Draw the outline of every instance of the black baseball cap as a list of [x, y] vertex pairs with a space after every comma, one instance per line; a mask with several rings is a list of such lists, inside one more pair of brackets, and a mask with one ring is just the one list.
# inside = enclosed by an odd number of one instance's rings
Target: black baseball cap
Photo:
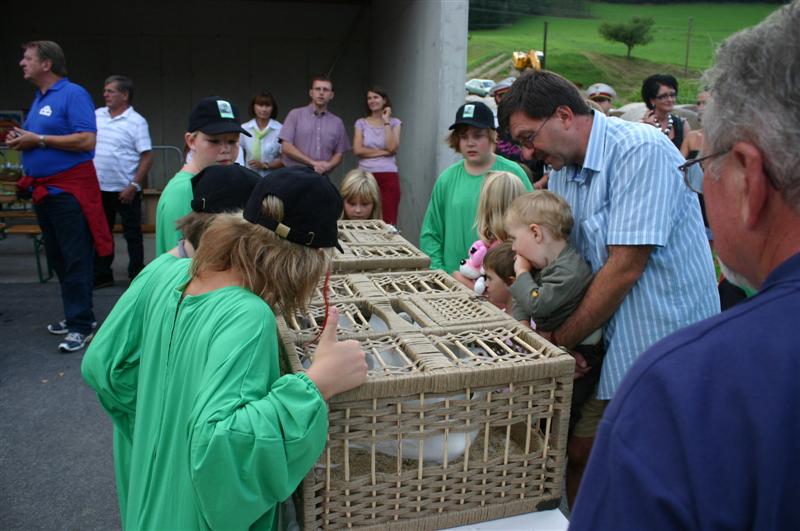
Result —
[[448, 129], [453, 130], [457, 126], [463, 124], [483, 129], [495, 129], [495, 121], [494, 114], [490, 108], [485, 104], [481, 102], [469, 102], [459, 107], [456, 116], [455, 121]]
[[210, 96], [199, 101], [192, 111], [189, 117], [188, 132], [200, 131], [206, 134], [211, 135], [226, 133], [241, 133], [247, 136], [252, 136], [249, 132], [242, 128], [239, 121], [239, 115], [235, 106], [227, 100], [216, 96]]
[[261, 178], [257, 173], [241, 166], [235, 165], [215, 165], [207, 167], [192, 178], [191, 183], [194, 197], [190, 204], [193, 211], [203, 213], [218, 213], [239, 210], [244, 208], [253, 190]]
[[[326, 175], [320, 175], [307, 166], [291, 166], [274, 171], [260, 180], [250, 197], [244, 210], [244, 218], [253, 223], [261, 225], [287, 240], [302, 245], [315, 248], [324, 248], [335, 247], [342, 251], [338, 238], [338, 220], [342, 213], [343, 201], [339, 192]], [[284, 202], [284, 218], [280, 222], [264, 215], [261, 207], [263, 199], [272, 194]]]

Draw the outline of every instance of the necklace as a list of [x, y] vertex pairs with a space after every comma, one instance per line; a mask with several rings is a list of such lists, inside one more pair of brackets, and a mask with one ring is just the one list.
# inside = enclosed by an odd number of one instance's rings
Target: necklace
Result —
[[661, 128], [660, 123], [661, 122], [657, 122], [656, 125], [662, 133], [663, 133], [668, 136], [673, 127], [673, 118], [671, 114], [668, 114], [668, 123], [666, 128]]

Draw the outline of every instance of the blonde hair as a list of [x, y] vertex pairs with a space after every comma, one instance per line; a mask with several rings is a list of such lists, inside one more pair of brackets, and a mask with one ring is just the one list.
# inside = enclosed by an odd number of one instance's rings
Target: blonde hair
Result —
[[[464, 124], [460, 124], [455, 127], [445, 139], [445, 142], [457, 153], [461, 153], [459, 147], [460, 136], [465, 133], [470, 126]], [[497, 130], [489, 128], [487, 131], [490, 141], [494, 145], [497, 141]]]
[[527, 192], [520, 178], [514, 174], [503, 171], [492, 171], [487, 173], [481, 188], [475, 222], [475, 227], [480, 238], [487, 243], [497, 240], [504, 240], [508, 239], [505, 223], [505, 215], [508, 208], [516, 198]]
[[505, 217], [505, 226], [509, 228], [524, 225], [538, 224], [548, 229], [553, 237], [565, 240], [569, 238], [574, 223], [571, 208], [564, 198], [550, 191], [544, 190], [536, 190], [516, 198], [512, 203]]
[[[319, 280], [328, 269], [330, 257], [328, 251], [304, 246], [284, 240], [265, 227], [245, 220], [240, 213], [224, 213], [215, 215], [213, 220], [200, 239], [200, 245], [191, 265], [191, 274], [193, 278], [208, 272], [216, 272], [234, 269], [242, 275], [242, 286], [265, 300], [275, 312], [291, 313], [304, 308], [312, 296]], [[262, 213], [279, 221], [283, 220], [283, 202], [275, 196], [267, 196], [262, 203]]]
[[[382, 211], [380, 191], [378, 184], [373, 174], [367, 171], [359, 169], [354, 169], [346, 174], [340, 186], [340, 193], [344, 201], [360, 200], [364, 202], [372, 202], [373, 206], [372, 212], [368, 219], [382, 219]], [[347, 219], [344, 209], [342, 212], [342, 219]]]

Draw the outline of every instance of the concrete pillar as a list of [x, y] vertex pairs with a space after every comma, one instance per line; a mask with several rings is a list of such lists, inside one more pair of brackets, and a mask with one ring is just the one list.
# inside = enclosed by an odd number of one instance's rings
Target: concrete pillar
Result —
[[464, 102], [464, 88], [467, 52], [468, 0], [377, 0], [373, 5], [371, 26], [372, 32], [372, 48], [371, 71], [374, 84], [384, 85], [392, 99], [395, 113], [403, 122], [401, 145], [398, 160], [402, 195], [398, 224], [405, 237], [414, 243], [418, 243], [419, 232], [433, 185], [440, 172], [459, 158], [443, 141], [454, 118], [456, 109]]

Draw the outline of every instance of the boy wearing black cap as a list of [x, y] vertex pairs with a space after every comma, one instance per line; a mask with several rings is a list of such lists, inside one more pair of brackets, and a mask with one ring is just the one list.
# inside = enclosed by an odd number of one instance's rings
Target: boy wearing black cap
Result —
[[126, 500], [121, 499], [123, 529], [276, 528], [278, 503], [288, 498], [319, 457], [326, 443], [328, 421], [325, 400], [363, 383], [367, 368], [364, 352], [356, 341], [336, 342], [335, 332], [338, 316], [334, 307], [314, 351], [314, 361], [305, 374], [280, 375], [274, 311], [288, 313], [306, 304], [329, 264], [328, 248], [335, 246], [342, 199], [328, 179], [302, 167], [280, 169], [258, 183], [243, 214], [218, 214], [201, 238], [201, 245], [192, 261], [163, 254], [141, 273], [113, 310], [108, 320], [121, 323], [120, 315], [138, 316], [110, 329], [104, 323], [83, 360], [82, 372], [130, 447]]
[[479, 195], [485, 175], [490, 171], [506, 171], [518, 176], [527, 190], [533, 190], [529, 180], [519, 165], [494, 153], [497, 135], [494, 126], [494, 115], [490, 108], [481, 102], [470, 102], [458, 108], [455, 121], [450, 127], [451, 133], [447, 140], [451, 148], [462, 155], [464, 159], [446, 169], [438, 178], [434, 186], [420, 235], [420, 247], [431, 259], [430, 269], [443, 269], [448, 272], [457, 271], [464, 253], [478, 237], [475, 221]]
[[158, 203], [156, 213], [156, 255], [160, 255], [176, 246], [181, 236], [175, 225], [180, 218], [191, 211], [192, 189], [190, 182], [191, 178], [205, 168], [212, 165], [230, 165], [236, 161], [239, 151], [239, 134], [251, 135], [240, 126], [237, 110], [228, 100], [214, 96], [203, 99], [195, 106], [190, 115], [185, 141], [190, 151], [191, 157], [178, 173], [166, 184]]

